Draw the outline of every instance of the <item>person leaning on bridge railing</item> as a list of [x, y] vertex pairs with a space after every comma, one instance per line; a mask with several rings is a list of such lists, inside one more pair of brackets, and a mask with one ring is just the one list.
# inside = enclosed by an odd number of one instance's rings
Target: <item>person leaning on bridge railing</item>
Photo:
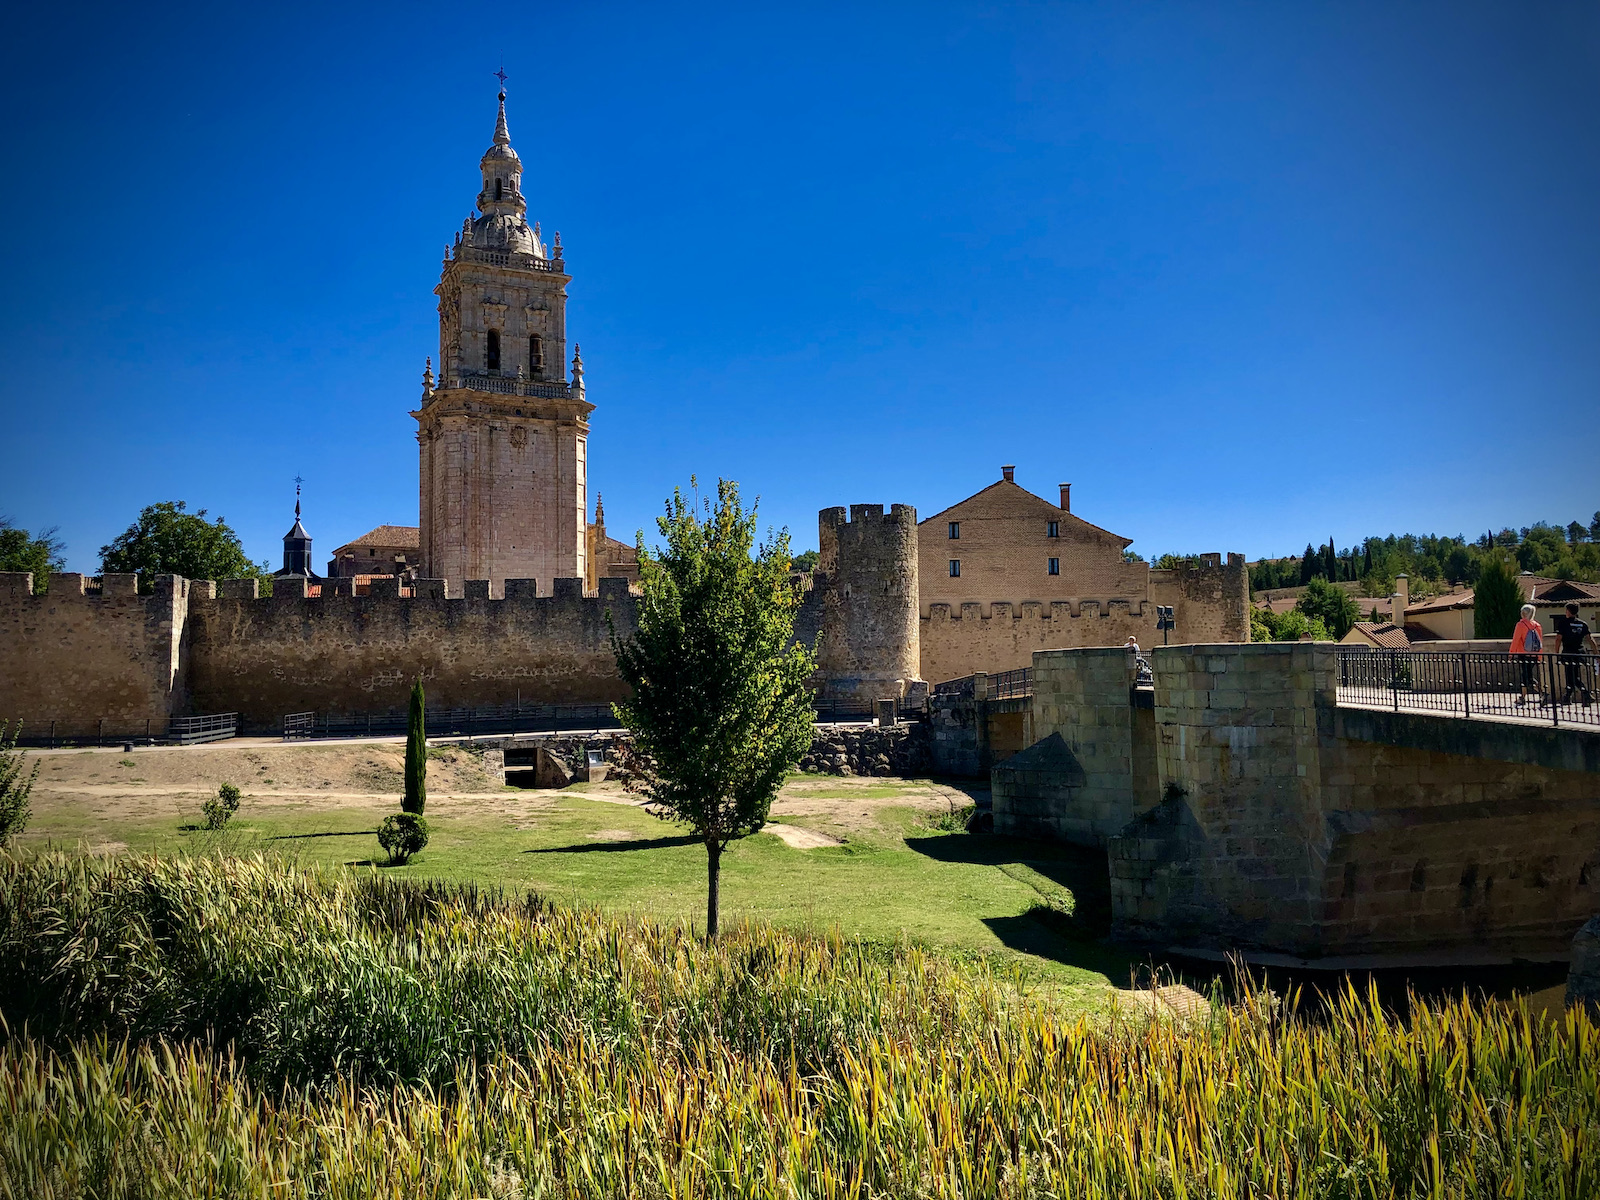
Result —
[[1578, 603], [1568, 602], [1565, 615], [1557, 615], [1554, 619], [1555, 631], [1560, 644], [1559, 660], [1564, 672], [1564, 687], [1561, 704], [1570, 703], [1576, 691], [1580, 696], [1582, 704], [1586, 707], [1591, 703], [1590, 689], [1584, 675], [1584, 652], [1586, 648], [1592, 654], [1600, 653], [1600, 647], [1586, 622], [1580, 620]]
[[[1521, 681], [1517, 705], [1525, 705], [1530, 687], [1537, 692], [1541, 691], [1538, 680], [1537, 669], [1543, 650], [1543, 633], [1536, 619], [1536, 610], [1533, 604], [1524, 604], [1521, 609], [1521, 619], [1514, 631], [1509, 649], [1511, 654], [1515, 655], [1521, 671]], [[1539, 700], [1541, 704], [1548, 703], [1548, 697], [1541, 694]]]

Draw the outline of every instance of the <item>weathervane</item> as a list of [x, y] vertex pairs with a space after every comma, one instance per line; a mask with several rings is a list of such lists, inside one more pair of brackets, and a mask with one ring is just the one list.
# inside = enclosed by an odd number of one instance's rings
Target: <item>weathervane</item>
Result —
[[499, 70], [493, 74], [498, 78], [500, 85], [500, 90], [504, 93], [506, 82], [508, 77], [503, 68], [503, 63]]
[[296, 501], [295, 514], [298, 521], [301, 514], [300, 498], [303, 479], [298, 474], [293, 481], [296, 483]]

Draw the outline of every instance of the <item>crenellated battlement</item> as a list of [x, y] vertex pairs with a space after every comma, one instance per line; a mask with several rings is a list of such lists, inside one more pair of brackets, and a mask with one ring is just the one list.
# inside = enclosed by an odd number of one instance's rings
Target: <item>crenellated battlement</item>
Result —
[[540, 597], [535, 579], [507, 579], [502, 597], [493, 596], [489, 580], [467, 580], [461, 595], [444, 579], [418, 579], [409, 585], [409, 594], [402, 594], [398, 577], [373, 578], [365, 595], [355, 594], [355, 580], [348, 578], [322, 580], [313, 596], [310, 583], [303, 577], [278, 577], [270, 595], [262, 595], [257, 578], [224, 580], [215, 594], [201, 592], [195, 599], [253, 602], [267, 607], [298, 603], [313, 606], [345, 600], [413, 605], [487, 603], [496, 605], [504, 603], [550, 607], [587, 604], [601, 607], [631, 603], [633, 598], [626, 578], [600, 579], [597, 596], [586, 594], [582, 578], [558, 578], [552, 581], [552, 595]]
[[1027, 601], [1018, 606], [1006, 601], [993, 601], [988, 606], [989, 612], [985, 613], [983, 603], [965, 602], [957, 607], [946, 603], [931, 603], [922, 619], [923, 625], [968, 622], [995, 623], [1057, 623], [1087, 619], [1107, 619], [1132, 618], [1154, 620], [1153, 608], [1146, 600], [1133, 601], [1121, 598], [1102, 600], [1063, 600], [1048, 603]]
[[139, 594], [137, 574], [109, 574], [90, 576], [74, 572], [51, 573], [47, 587], [36, 591], [34, 575], [30, 572], [0, 572], [0, 600], [33, 599], [61, 602], [72, 600], [114, 600], [187, 599], [196, 588], [204, 590], [216, 586], [208, 582], [191, 581], [175, 575], [160, 575], [155, 577], [150, 593]]
[[314, 596], [304, 577], [278, 577], [270, 596], [262, 596], [258, 580], [193, 581], [162, 575], [141, 595], [134, 575], [53, 574], [48, 591], [35, 593], [31, 574], [0, 574], [0, 719], [84, 724], [107, 718], [126, 728], [188, 712], [239, 712], [246, 727], [273, 728], [290, 712], [355, 713], [403, 710], [412, 682], [426, 681], [430, 703], [458, 707], [513, 703], [605, 703], [622, 697], [611, 646], [611, 631], [626, 638], [637, 626], [637, 602], [624, 579], [600, 580], [599, 595], [585, 595], [581, 578], [556, 579], [550, 596], [539, 596], [535, 579], [508, 579], [502, 598], [492, 598], [487, 581], [468, 581], [464, 596], [454, 596], [444, 580], [420, 580], [402, 596], [397, 579], [379, 580], [369, 595], [355, 596], [351, 580], [326, 580]]

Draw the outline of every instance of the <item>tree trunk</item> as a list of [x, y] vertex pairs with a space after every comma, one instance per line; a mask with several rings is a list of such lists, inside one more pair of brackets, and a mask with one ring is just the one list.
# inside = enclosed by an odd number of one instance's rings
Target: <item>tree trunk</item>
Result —
[[721, 847], [713, 841], [708, 841], [706, 845], [708, 857], [707, 942], [715, 941], [718, 935], [720, 861]]

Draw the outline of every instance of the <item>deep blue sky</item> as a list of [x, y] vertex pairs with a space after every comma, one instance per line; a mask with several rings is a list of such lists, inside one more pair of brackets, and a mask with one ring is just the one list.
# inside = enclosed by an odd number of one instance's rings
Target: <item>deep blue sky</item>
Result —
[[1003, 462], [1041, 496], [1070, 479], [1078, 514], [1133, 538], [1138, 550], [1294, 552], [1313, 539], [1587, 518], [1600, 504], [1600, 8], [1592, 4], [856, 5], [710, 6], [27, 6], [13, 11], [0, 57], [6, 263], [0, 295], [0, 511], [31, 528], [58, 524], [79, 571], [147, 502], [176, 498], [227, 516], [254, 558], [278, 562], [299, 472], [318, 558], [379, 522], [416, 522], [415, 406], [424, 355], [434, 353], [438, 257], [477, 194], [476, 162], [492, 136], [496, 66], [509, 72], [509, 120], [534, 218], [562, 233], [571, 274], [569, 333], [583, 344], [593, 416], [591, 487], [604, 492], [611, 533], [627, 539], [691, 473], [734, 476], [802, 546], [815, 546], [817, 508], [852, 502], [913, 502], [925, 517], [996, 479]]

